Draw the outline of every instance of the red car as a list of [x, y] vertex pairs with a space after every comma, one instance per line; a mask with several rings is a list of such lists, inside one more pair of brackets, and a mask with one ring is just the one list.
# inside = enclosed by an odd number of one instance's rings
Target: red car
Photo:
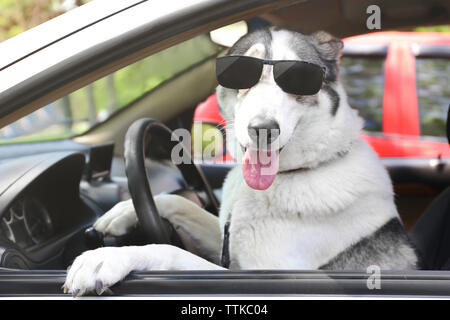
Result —
[[[341, 69], [341, 78], [348, 93], [350, 106], [358, 109], [360, 114], [366, 121], [362, 138], [368, 142], [382, 158], [431, 158], [437, 165], [442, 158], [450, 158], [450, 149], [445, 137], [445, 124], [448, 106], [450, 102], [450, 34], [422, 32], [378, 32], [369, 34], [345, 38]], [[194, 116], [194, 122], [207, 123], [220, 126], [225, 122], [219, 113], [216, 97], [212, 95], [197, 107]], [[227, 153], [219, 160], [234, 160]]]

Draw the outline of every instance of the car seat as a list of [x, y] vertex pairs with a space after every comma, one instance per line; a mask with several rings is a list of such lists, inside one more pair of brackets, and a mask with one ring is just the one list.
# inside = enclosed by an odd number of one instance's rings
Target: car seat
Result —
[[[422, 215], [411, 230], [409, 234], [411, 240], [416, 247], [420, 258], [420, 268], [427, 270], [450, 270], [450, 187], [447, 187], [429, 206]], [[450, 145], [450, 106], [449, 106], [447, 118], [447, 138]]]

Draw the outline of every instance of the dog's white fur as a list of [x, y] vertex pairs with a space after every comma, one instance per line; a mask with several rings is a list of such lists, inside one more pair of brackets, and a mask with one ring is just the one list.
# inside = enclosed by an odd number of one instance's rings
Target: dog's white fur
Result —
[[[274, 82], [270, 66], [265, 66], [261, 81], [249, 90], [235, 91], [218, 87], [218, 98], [227, 122], [228, 148], [238, 160], [243, 155], [239, 145], [246, 146], [250, 143], [247, 127], [250, 120], [259, 116], [274, 118], [280, 125], [279, 145], [284, 148], [280, 155], [280, 171], [302, 168], [296, 171], [278, 174], [270, 187], [263, 191], [251, 189], [244, 181], [241, 167], [237, 166], [229, 172], [223, 187], [223, 196], [219, 219], [188, 200], [175, 195], [159, 195], [154, 198], [160, 213], [174, 225], [190, 235], [194, 244], [206, 260], [184, 250], [168, 245], [149, 245], [140, 247], [102, 248], [86, 252], [75, 260], [67, 276], [65, 288], [76, 295], [95, 290], [99, 283], [101, 288], [113, 285], [133, 270], [206, 270], [223, 269], [219, 264], [225, 222], [230, 219], [230, 268], [255, 269], [317, 269], [363, 238], [371, 235], [392, 218], [399, 217], [394, 203], [390, 178], [376, 155], [368, 145], [357, 137], [363, 124], [356, 111], [349, 107], [344, 90], [338, 80], [332, 87], [340, 96], [338, 111], [334, 116], [330, 111], [332, 104], [330, 96], [322, 90], [316, 95], [314, 107], [293, 95], [283, 92]], [[124, 235], [137, 221], [131, 200], [118, 204], [97, 221], [94, 227], [105, 234]], [[272, 30], [272, 60], [301, 59], [289, 46], [292, 32]], [[417, 262], [413, 249], [405, 247], [399, 259], [384, 259], [378, 263], [382, 269], [409, 269]], [[245, 54], [263, 58], [266, 54], [264, 45], [256, 42]], [[308, 41], [323, 41], [316, 46], [323, 46], [323, 42], [328, 36], [322, 33]]]

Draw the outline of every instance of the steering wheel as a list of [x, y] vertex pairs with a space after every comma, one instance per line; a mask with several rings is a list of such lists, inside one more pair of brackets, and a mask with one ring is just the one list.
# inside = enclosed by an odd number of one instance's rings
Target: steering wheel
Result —
[[155, 205], [151, 188], [152, 183], [146, 168], [145, 161], [149, 154], [157, 154], [159, 158], [170, 160], [173, 148], [177, 146], [182, 152], [184, 162], [176, 164], [184, 179], [186, 187], [181, 192], [189, 198], [198, 197], [204, 208], [213, 214], [218, 214], [218, 202], [212, 190], [202, 172], [192, 160], [190, 150], [181, 142], [179, 137], [159, 121], [149, 118], [144, 118], [136, 121], [129, 127], [125, 139], [125, 166], [129, 189], [137, 216], [148, 243], [169, 244], [177, 244], [173, 236], [174, 230], [169, 223], [165, 223], [161, 218]]

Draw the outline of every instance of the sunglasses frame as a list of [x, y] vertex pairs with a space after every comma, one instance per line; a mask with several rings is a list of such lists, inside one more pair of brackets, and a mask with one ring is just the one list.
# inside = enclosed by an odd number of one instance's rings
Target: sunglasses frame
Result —
[[[217, 60], [230, 57], [240, 58], [241, 57], [247, 59], [255, 60], [263, 65], [270, 65], [274, 66], [278, 63], [283, 62], [292, 62], [306, 64], [314, 66], [319, 68], [322, 72], [322, 76], [323, 78], [322, 83], [325, 82], [326, 67], [318, 65], [318, 64], [310, 62], [298, 60], [278, 60], [262, 59], [250, 56], [240, 55], [226, 55], [228, 56], [218, 57]], [[276, 81], [275, 74], [273, 74], [274, 78], [275, 82]], [[248, 88], [240, 88], [243, 89], [250, 89]], [[260, 73], [259, 78], [261, 75]], [[262, 69], [261, 72], [262, 74]]]
[[299, 60], [278, 60], [262, 59], [250, 56], [238, 55], [231, 55], [229, 56], [223, 56], [226, 57], [244, 57], [253, 59], [261, 62], [264, 64], [271, 65], [275, 65], [276, 63], [283, 62], [299, 62], [305, 64], [313, 65], [318, 67], [321, 68], [325, 76], [326, 68], [326, 67], [310, 62]]

